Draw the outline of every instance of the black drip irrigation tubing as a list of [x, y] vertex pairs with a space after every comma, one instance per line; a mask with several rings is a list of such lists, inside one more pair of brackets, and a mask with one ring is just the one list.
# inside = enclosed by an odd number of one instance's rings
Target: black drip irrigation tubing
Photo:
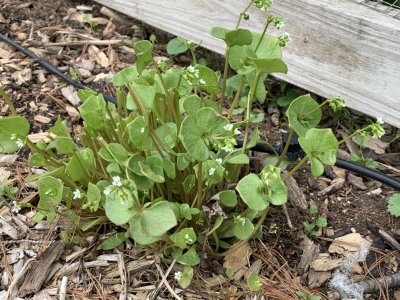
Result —
[[[387, 175], [369, 168], [338, 158], [336, 160], [335, 166], [351, 171], [378, 181], [400, 191], [400, 181], [397, 180]], [[47, 61], [40, 58], [25, 48], [0, 33], [0, 39], [1, 39], [10, 45], [14, 47], [27, 56], [36, 60], [39, 65], [50, 72], [56, 75], [68, 83], [79, 89], [84, 89], [87, 87], [80, 83], [73, 80], [69, 77], [64, 74], [51, 64]], [[274, 150], [268, 146], [263, 144], [258, 144], [250, 149], [254, 151], [272, 154], [276, 152], [280, 153], [282, 147], [274, 146]], [[115, 104], [118, 103], [114, 97], [101, 93], [103, 97], [106, 102], [111, 102]], [[240, 147], [243, 145], [243, 141], [237, 140], [237, 144], [236, 147]]]

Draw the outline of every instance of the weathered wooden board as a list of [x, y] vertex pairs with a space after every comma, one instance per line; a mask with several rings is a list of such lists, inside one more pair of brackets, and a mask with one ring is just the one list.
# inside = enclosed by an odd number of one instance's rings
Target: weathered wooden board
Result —
[[[322, 96], [329, 97], [339, 95], [347, 100], [347, 106], [358, 110], [375, 117], [383, 117], [383, 120], [400, 128], [400, 20], [393, 18], [350, 0], [276, 0], [268, 12], [263, 12], [253, 7], [250, 11], [250, 21], [242, 21], [241, 26], [261, 33], [268, 13], [284, 16], [286, 24], [284, 31], [291, 33], [292, 41], [284, 50], [284, 60], [289, 66], [288, 75], [276, 74], [273, 75]], [[94, 0], [161, 29], [197, 42], [202, 41], [202, 46], [214, 51], [224, 54], [224, 43], [209, 36], [211, 26], [219, 26], [234, 29], [238, 14], [244, 9], [248, 2], [243, 0], [164, 0], [160, 1], [148, 0]], [[269, 34], [276, 34], [277, 30], [270, 30]]]

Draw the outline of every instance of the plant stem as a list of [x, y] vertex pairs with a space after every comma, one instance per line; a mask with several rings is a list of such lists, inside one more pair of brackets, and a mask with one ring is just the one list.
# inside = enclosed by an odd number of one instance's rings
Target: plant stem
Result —
[[[269, 25], [272, 21], [270, 20], [269, 22], [268, 20], [264, 27], [263, 31], [259, 40], [255, 49], [254, 50], [255, 54], [256, 53], [263, 39], [267, 29]], [[273, 49], [272, 53], [274, 51]]]
[[288, 173], [282, 178], [282, 181], [284, 181], [294, 174], [307, 160], [308, 159], [308, 155], [305, 155], [307, 156], [303, 157], [301, 161]]
[[289, 135], [283, 150], [278, 159], [277, 164], [276, 162], [275, 167], [279, 167], [280, 164], [284, 158], [287, 152], [288, 148], [290, 144], [290, 142], [293, 136], [294, 132], [293, 128], [291, 128], [289, 134]]
[[247, 6], [243, 11], [243, 12], [240, 13], [239, 16], [235, 29], [238, 29], [240, 24], [241, 20], [245, 14], [252, 4], [253, 4], [254, 0], [251, 0], [249, 4]]
[[230, 119], [232, 115], [233, 111], [237, 104], [240, 98], [241, 91], [243, 87], [244, 83], [245, 76], [243, 75], [242, 74], [239, 84], [238, 89], [237, 89], [235, 97], [232, 103], [228, 113], [227, 118]]
[[[257, 83], [260, 76], [260, 73], [256, 72], [256, 73], [253, 84], [251, 87], [250, 92], [248, 96], [247, 106], [246, 117], [247, 120], [250, 120], [250, 116], [253, 100], [255, 93]], [[249, 126], [249, 122], [246, 122], [245, 127], [245, 133], [243, 141], [242, 152], [244, 155], [245, 153], [248, 140], [249, 132], [248, 133]]]
[[197, 189], [197, 199], [199, 200], [197, 204], [197, 208], [200, 209], [201, 209], [202, 203], [201, 198], [202, 200], [202, 162], [199, 162], [198, 165], [198, 172]]
[[298, 117], [298, 121], [300, 121], [304, 119], [322, 107], [331, 100], [329, 99], [325, 101], [321, 104], [316, 107], [312, 110], [306, 114], [302, 116], [299, 119]]
[[223, 79], [222, 87], [221, 91], [220, 102], [221, 109], [222, 108], [224, 99], [225, 97], [225, 93], [227, 77], [228, 70], [229, 64], [229, 53], [230, 47], [227, 47], [225, 51], [225, 61]]
[[18, 116], [18, 115], [12, 102], [1, 86], [0, 87], [0, 94], [4, 99], [9, 107], [10, 110], [13, 116]]

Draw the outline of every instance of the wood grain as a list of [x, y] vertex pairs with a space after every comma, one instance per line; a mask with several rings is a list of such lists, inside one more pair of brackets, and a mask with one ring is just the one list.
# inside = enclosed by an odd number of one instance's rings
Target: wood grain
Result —
[[[291, 33], [292, 41], [283, 51], [285, 60], [289, 67], [289, 74], [272, 74], [276, 77], [285, 80], [324, 97], [333, 97], [339, 95], [347, 100], [347, 106], [375, 117], [382, 117], [385, 122], [400, 127], [400, 20], [390, 17], [371, 8], [348, 0], [286, 0], [284, 1], [275, 1], [269, 12], [263, 12], [251, 7], [249, 21], [242, 21], [241, 26], [258, 32], [262, 32], [264, 21], [269, 13], [283, 16], [286, 23], [285, 31]], [[202, 46], [219, 53], [224, 53], [224, 43], [209, 36], [211, 26], [219, 26], [234, 29], [238, 14], [247, 6], [247, 1], [239, 0], [165, 0], [161, 1], [139, 0], [95, 0], [95, 1], [161, 29], [196, 42], [202, 41]], [[268, 30], [268, 34], [276, 34], [277, 30]]]

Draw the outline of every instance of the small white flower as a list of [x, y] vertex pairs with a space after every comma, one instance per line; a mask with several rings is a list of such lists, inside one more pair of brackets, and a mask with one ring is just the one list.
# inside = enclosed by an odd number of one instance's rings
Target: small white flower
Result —
[[145, 127], [141, 128], [140, 133], [144, 133], [145, 128], [143, 128]]
[[201, 79], [199, 81], [200, 84], [205, 85], [206, 84], [205, 80]]
[[217, 162], [220, 164], [222, 163], [222, 158], [217, 158], [216, 161]]
[[189, 66], [188, 68], [187, 66], [187, 70], [191, 73], [194, 73], [195, 71], [194, 67], [193, 66]]
[[81, 199], [81, 193], [79, 189], [76, 189], [73, 193], [74, 196], [73, 199]]
[[233, 124], [226, 124], [223, 128], [228, 131], [231, 131], [233, 127]]
[[12, 209], [12, 212], [18, 213], [21, 209], [21, 207], [17, 201], [13, 201], [13, 205], [14, 205]]
[[228, 146], [225, 146], [221, 148], [223, 150], [228, 153], [233, 152], [233, 149], [232, 148]]
[[10, 139], [13, 140], [17, 138], [16, 134], [11, 134], [11, 135]]
[[122, 183], [119, 176], [114, 176], [113, 179], [112, 185], [113, 183], [113, 185], [122, 186]]
[[342, 109], [344, 107], [346, 107], [345, 103], [343, 103], [342, 105]]
[[241, 133], [237, 127], [234, 131], [234, 134], [238, 135], [242, 134]]
[[281, 22], [276, 23], [276, 27], [277, 29], [281, 29], [284, 28], [285, 24], [286, 23], [282, 20]]
[[19, 138], [18, 138], [16, 142], [15, 142], [19, 148], [23, 147], [24, 145], [23, 141]]
[[104, 189], [103, 193], [105, 193], [103, 194], [107, 196], [110, 192], [110, 189], [109, 188], [105, 188], [107, 189]]
[[211, 176], [215, 173], [216, 169], [214, 168], [210, 168], [209, 171], [209, 175]]
[[245, 225], [245, 218], [238, 216], [237, 215], [237, 219], [242, 227], [243, 226]]
[[185, 243], [189, 243], [189, 244], [193, 243], [193, 241], [189, 236], [187, 233], [185, 236]]
[[381, 124], [383, 124], [384, 123], [382, 117], [378, 117], [376, 118], [378, 123]]
[[179, 281], [182, 276], [182, 274], [179, 270], [178, 272], [175, 272], [174, 275], [175, 280]]

